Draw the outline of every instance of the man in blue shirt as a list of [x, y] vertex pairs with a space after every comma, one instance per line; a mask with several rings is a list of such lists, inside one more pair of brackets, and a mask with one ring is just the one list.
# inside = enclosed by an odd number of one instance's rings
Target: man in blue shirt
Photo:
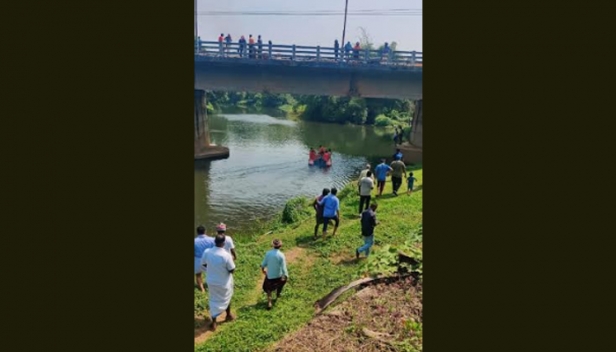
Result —
[[382, 159], [380, 164], [376, 166], [375, 171], [375, 175], [377, 180], [377, 184], [378, 192], [377, 197], [382, 195], [385, 185], [387, 177], [387, 174], [393, 170], [390, 166], [386, 164], [386, 159]]
[[272, 243], [273, 248], [267, 252], [261, 265], [261, 272], [266, 275], [262, 288], [266, 292], [268, 301], [268, 310], [272, 308], [271, 293], [276, 289], [276, 301], [280, 296], [288, 277], [288, 273], [285, 256], [280, 250], [283, 242], [276, 238]]
[[336, 196], [337, 194], [337, 190], [334, 186], [331, 190], [329, 195], [325, 197], [320, 201], [317, 202], [318, 204], [323, 206], [323, 237], [324, 239], [327, 233], [327, 228], [330, 220], [334, 220], [334, 228], [332, 236], [335, 236], [337, 229], [339, 225], [339, 200]]
[[201, 259], [205, 250], [211, 248], [215, 246], [214, 239], [206, 235], [204, 226], [199, 226], [197, 229], [197, 236], [194, 240], [194, 270], [196, 278], [197, 284], [201, 292], [205, 292], [202, 275], [203, 269], [201, 263]]

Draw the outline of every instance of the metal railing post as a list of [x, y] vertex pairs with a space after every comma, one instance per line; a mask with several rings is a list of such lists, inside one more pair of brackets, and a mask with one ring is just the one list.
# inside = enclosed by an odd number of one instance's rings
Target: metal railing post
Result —
[[367, 49], [365, 49], [365, 63], [368, 63], [369, 61], [369, 50]]
[[272, 59], [272, 44], [270, 43], [268, 43], [268, 59]]
[[292, 49], [292, 60], [295, 60], [296, 54], [296, 46], [297, 45], [293, 44]]
[[320, 46], [317, 46], [317, 62], [321, 61], [320, 60]]
[[416, 57], [416, 51], [413, 51], [412, 54], [411, 61], [412, 65], [415, 65]]

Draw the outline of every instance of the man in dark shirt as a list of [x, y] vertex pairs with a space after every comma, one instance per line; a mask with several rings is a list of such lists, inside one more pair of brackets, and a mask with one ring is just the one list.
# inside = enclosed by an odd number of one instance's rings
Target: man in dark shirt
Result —
[[378, 223], [376, 218], [376, 214], [377, 204], [372, 203], [369, 208], [364, 211], [361, 216], [361, 224], [362, 234], [364, 241], [364, 245], [356, 249], [356, 258], [360, 258], [359, 257], [360, 252], [365, 252], [366, 256], [369, 256], [370, 250], [373, 244], [374, 238], [374, 229]]
[[328, 188], [324, 188], [321, 195], [315, 198], [314, 203], [313, 201], [313, 206], [316, 212], [316, 223], [314, 231], [314, 236], [316, 239], [318, 231], [320, 225], [323, 224], [323, 206], [318, 204], [318, 202], [323, 201], [321, 200], [331, 192]]

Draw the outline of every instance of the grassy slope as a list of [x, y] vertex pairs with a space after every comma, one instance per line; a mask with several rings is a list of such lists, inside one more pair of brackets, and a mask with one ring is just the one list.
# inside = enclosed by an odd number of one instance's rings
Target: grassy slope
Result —
[[[235, 292], [232, 302], [233, 311], [237, 314], [237, 321], [220, 325], [216, 333], [203, 343], [194, 347], [196, 351], [252, 351], [263, 349], [282, 338], [287, 333], [298, 329], [313, 318], [314, 302], [327, 294], [333, 289], [357, 278], [357, 264], [346, 260], [354, 258], [354, 249], [363, 244], [360, 235], [360, 226], [357, 215], [359, 199], [355, 191], [350, 193], [341, 200], [341, 225], [335, 238], [313, 240], [314, 221], [312, 217], [296, 225], [276, 231], [271, 235], [255, 237], [250, 241], [237, 243], [238, 262], [235, 277]], [[414, 176], [419, 180], [415, 184], [416, 191], [411, 197], [403, 193], [398, 197], [391, 197], [391, 182], [388, 181], [383, 197], [376, 200], [379, 205], [377, 217], [381, 223], [375, 231], [375, 250], [381, 245], [403, 243], [422, 221], [422, 171], [418, 168], [413, 168]], [[289, 268], [290, 279], [280, 300], [270, 312], [265, 309], [265, 296], [260, 289], [262, 278], [259, 268], [263, 255], [269, 248], [273, 237], [282, 239], [284, 243], [283, 252], [289, 252], [298, 246], [306, 249], [302, 251], [302, 257], [290, 263]], [[202, 294], [195, 290], [195, 315], [207, 315], [207, 294]], [[405, 190], [405, 184], [401, 188]]]

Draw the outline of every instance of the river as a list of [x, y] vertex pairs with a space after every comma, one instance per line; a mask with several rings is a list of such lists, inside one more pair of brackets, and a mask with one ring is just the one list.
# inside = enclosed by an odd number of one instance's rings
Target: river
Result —
[[[256, 220], [264, 221], [281, 211], [288, 199], [301, 195], [311, 197], [320, 193], [323, 188], [335, 186], [339, 188], [356, 177], [367, 161], [374, 163], [381, 157], [390, 157], [394, 150], [391, 133], [383, 129], [369, 126], [343, 125], [288, 120], [282, 112], [235, 113], [211, 115], [209, 125], [212, 142], [230, 148], [229, 159], [209, 161], [205, 160], [195, 161], [195, 227], [202, 224], [211, 234], [217, 222], [226, 222], [230, 234], [238, 236], [256, 226]], [[333, 167], [326, 169], [308, 166], [308, 152], [311, 145], [316, 149], [321, 144], [333, 150]]]

